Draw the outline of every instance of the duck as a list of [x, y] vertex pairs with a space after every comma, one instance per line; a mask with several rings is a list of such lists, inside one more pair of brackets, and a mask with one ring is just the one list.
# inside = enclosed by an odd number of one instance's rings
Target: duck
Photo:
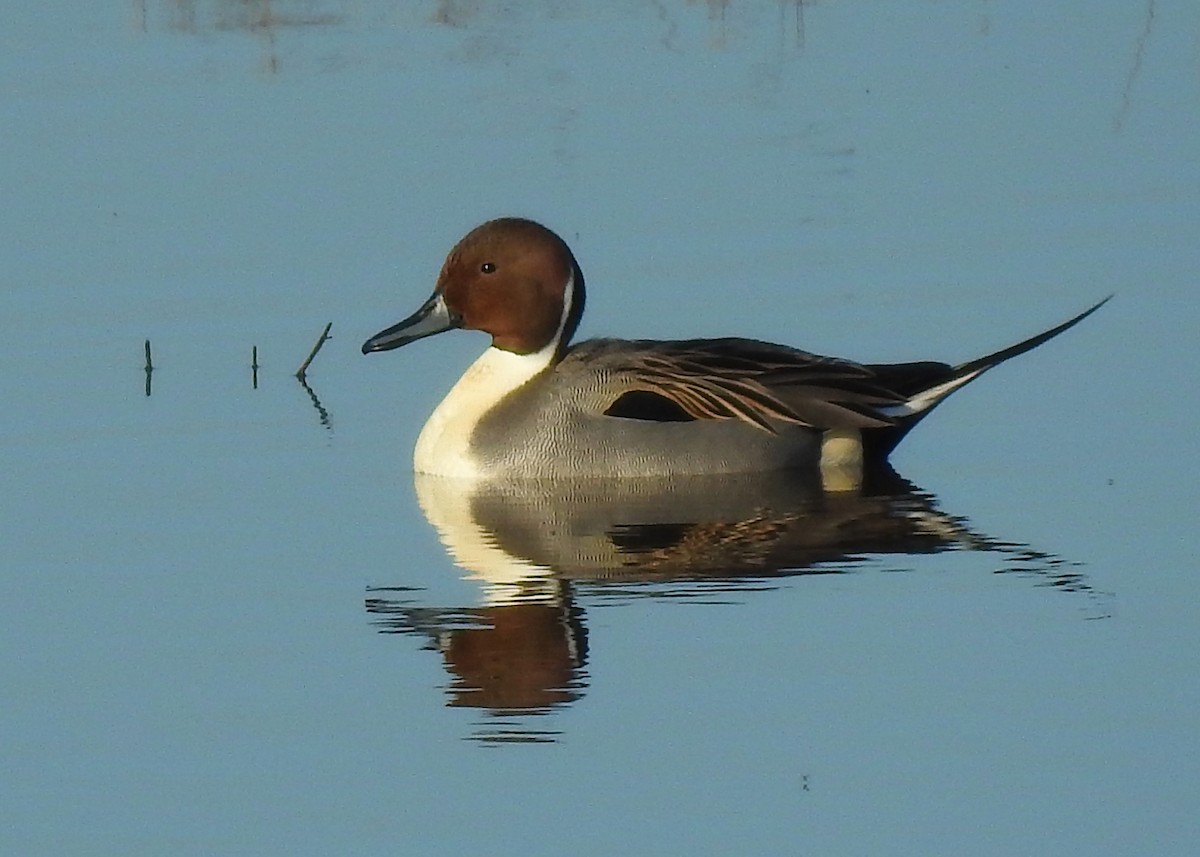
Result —
[[1112, 295], [1063, 323], [986, 356], [955, 365], [943, 362], [861, 363], [754, 339], [736, 337], [663, 341], [602, 338], [571, 342], [585, 309], [584, 273], [567, 243], [551, 229], [530, 219], [503, 216], [473, 228], [451, 249], [442, 266], [432, 295], [412, 315], [368, 338], [361, 347], [364, 354], [391, 350], [455, 328], [490, 334], [490, 346], [463, 374], [426, 421], [413, 450], [413, 470], [420, 475], [473, 479], [700, 476], [797, 470], [820, 476], [834, 490], [855, 488], [872, 467], [883, 466], [899, 442], [947, 397], [995, 367], [1056, 337], [1097, 311]]

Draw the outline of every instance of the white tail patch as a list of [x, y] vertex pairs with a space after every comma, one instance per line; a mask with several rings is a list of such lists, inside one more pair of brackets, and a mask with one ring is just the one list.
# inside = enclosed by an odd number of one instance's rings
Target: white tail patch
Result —
[[986, 366], [949, 380], [920, 392], [901, 404], [880, 408], [881, 412], [890, 417], [901, 418], [920, 414], [937, 404], [948, 395], [976, 378], [991, 366]]

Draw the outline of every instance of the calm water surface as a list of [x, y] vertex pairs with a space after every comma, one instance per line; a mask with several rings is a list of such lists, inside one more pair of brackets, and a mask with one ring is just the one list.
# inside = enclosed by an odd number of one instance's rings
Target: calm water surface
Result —
[[[5, 558], [0, 567], [0, 854], [691, 853], [1193, 855], [1200, 838], [1200, 655], [1196, 450], [1200, 253], [1200, 8], [1191, 2], [589, 3], [141, 2], [14, 6], [0, 31], [0, 386]], [[485, 341], [463, 333], [366, 360], [357, 345], [426, 298], [445, 252], [469, 226], [502, 213], [538, 217], [573, 245], [591, 285], [582, 335], [757, 337], [867, 361], [972, 358], [1055, 324], [1112, 292], [1117, 298], [1083, 325], [960, 392], [900, 447], [893, 474], [857, 494], [832, 496], [789, 482], [505, 486], [475, 495], [411, 475], [410, 450], [425, 417]], [[292, 375], [328, 321], [333, 331], [301, 386]]]

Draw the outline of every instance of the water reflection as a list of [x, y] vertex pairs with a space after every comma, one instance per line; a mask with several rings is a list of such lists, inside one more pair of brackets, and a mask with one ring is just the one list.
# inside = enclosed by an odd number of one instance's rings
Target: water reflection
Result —
[[[767, 50], [753, 70], [752, 93], [768, 100], [778, 85], [780, 55], [804, 51], [807, 39], [806, 14], [822, 7], [814, 0], [771, 0], [757, 2], [725, 0], [684, 0], [647, 2], [614, 9], [595, 4], [563, 2], [525, 5], [491, 0], [435, 0], [411, 5], [331, 0], [130, 0], [131, 25], [140, 32], [165, 31], [207, 37], [224, 34], [250, 34], [263, 45], [262, 68], [274, 75], [283, 70], [280, 42], [285, 34], [316, 29], [341, 29], [350, 34], [344, 50], [354, 54], [353, 39], [364, 29], [410, 30], [444, 28], [466, 33], [470, 40], [450, 56], [467, 64], [507, 62], [520, 53], [534, 23], [572, 21], [593, 27], [600, 18], [645, 19], [649, 34], [664, 50], [675, 53], [699, 42], [711, 50], [723, 52], [768, 37]], [[1133, 97], [1158, 15], [1156, 0], [1144, 0], [1123, 86], [1111, 123], [1114, 134], [1122, 131], [1133, 105]], [[991, 36], [993, 11], [986, 0], [978, 0], [978, 16], [974, 35], [985, 40]], [[341, 50], [325, 50], [320, 61], [322, 69], [341, 69], [351, 57]]]
[[681, 0], [630, 5], [617, 11], [581, 2], [525, 5], [493, 0], [438, 0], [398, 7], [392, 3], [349, 3], [344, 0], [158, 0], [131, 0], [131, 15], [134, 28], [139, 31], [164, 30], [195, 35], [236, 32], [252, 34], [264, 40], [267, 51], [265, 66], [272, 72], [280, 71], [275, 37], [287, 30], [356, 26], [445, 27], [466, 32], [482, 30], [495, 37], [497, 27], [523, 28], [533, 21], [595, 18], [598, 12], [633, 19], [645, 17], [659, 30], [659, 43], [668, 50], [679, 50], [682, 32], [689, 21], [707, 19], [709, 47], [720, 51], [729, 47], [732, 32], [741, 34], [764, 25], [778, 30], [783, 42], [802, 47], [805, 33], [805, 9], [813, 0], [776, 0], [766, 3], [735, 3], [730, 0]]
[[192, 33], [219, 31], [269, 32], [277, 29], [336, 25], [346, 20], [348, 13], [345, 2], [338, 0], [164, 0], [156, 5], [145, 0], [133, 0], [132, 5], [135, 25], [138, 29], [148, 30], [153, 22], [173, 31]]
[[448, 705], [481, 708], [490, 719], [474, 737], [485, 741], [552, 740], [554, 731], [529, 729], [531, 718], [579, 700], [588, 686], [586, 602], [614, 603], [644, 597], [737, 601], [739, 594], [778, 586], [780, 578], [858, 570], [885, 557], [965, 550], [994, 553], [1001, 561], [999, 571], [1016, 572], [1062, 590], [1093, 596], [1078, 567], [1024, 545], [999, 541], [972, 531], [965, 520], [938, 510], [936, 500], [890, 470], [874, 473], [858, 492], [825, 493], [817, 480], [789, 473], [746, 476], [603, 480], [509, 480], [479, 485], [418, 474], [415, 484], [419, 504], [456, 564], [480, 587], [477, 605], [450, 608], [423, 603], [421, 589], [385, 586], [370, 589], [365, 606], [382, 633], [417, 635], [441, 655], [450, 678]]
[[[311, 404], [317, 414], [320, 425], [329, 432], [333, 431], [332, 419], [328, 410], [322, 403], [314, 389], [309, 383], [306, 376], [296, 375], [297, 380], [308, 397]], [[257, 390], [257, 383], [255, 387]]]
[[534, 600], [469, 608], [426, 608], [386, 588], [372, 589], [366, 609], [380, 618], [376, 621], [384, 633], [413, 633], [425, 636], [431, 649], [439, 650], [453, 679], [447, 689], [450, 705], [485, 709], [497, 713], [541, 713], [579, 698], [585, 686], [586, 632], [581, 609], [575, 604], [569, 581], [557, 580]]

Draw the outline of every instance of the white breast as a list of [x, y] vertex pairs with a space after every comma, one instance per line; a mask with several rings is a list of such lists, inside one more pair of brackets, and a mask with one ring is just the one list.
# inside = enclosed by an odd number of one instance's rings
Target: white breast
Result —
[[554, 349], [549, 346], [541, 351], [525, 355], [520, 355], [490, 347], [467, 370], [433, 412], [420, 433], [414, 451], [414, 470], [419, 473], [467, 478], [477, 478], [484, 475], [470, 449], [470, 437], [479, 421], [506, 396], [544, 370], [552, 361]]

